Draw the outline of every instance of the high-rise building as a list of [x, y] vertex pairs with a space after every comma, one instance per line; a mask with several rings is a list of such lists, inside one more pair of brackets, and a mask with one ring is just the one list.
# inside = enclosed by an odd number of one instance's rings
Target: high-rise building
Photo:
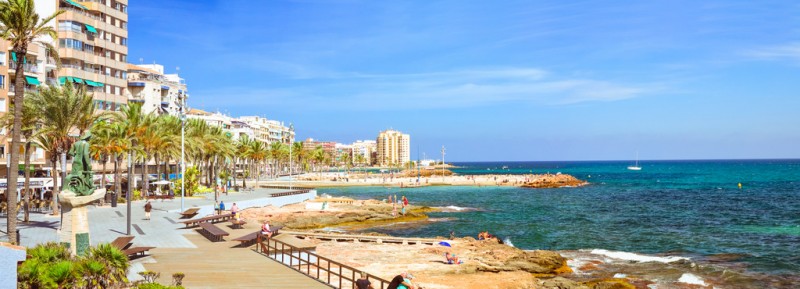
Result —
[[410, 161], [410, 135], [394, 130], [386, 130], [379, 133], [376, 141], [377, 143], [377, 164], [384, 166], [389, 166], [404, 165]]
[[37, 13], [43, 16], [50, 15], [59, 9], [65, 11], [49, 24], [57, 28], [58, 38], [53, 44], [57, 46], [62, 65], [60, 69], [47, 72], [47, 78], [63, 83], [70, 82], [85, 86], [92, 95], [98, 108], [102, 110], [117, 111], [128, 103], [127, 91], [128, 85], [127, 75], [128, 67], [127, 61], [128, 51], [128, 0], [99, 0], [83, 1], [61, 0], [35, 0]]

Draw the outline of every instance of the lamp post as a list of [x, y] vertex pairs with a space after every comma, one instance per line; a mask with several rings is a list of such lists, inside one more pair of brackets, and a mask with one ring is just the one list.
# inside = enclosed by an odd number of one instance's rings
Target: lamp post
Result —
[[186, 123], [185, 104], [185, 97], [182, 97], [182, 104], [180, 109], [181, 115], [181, 210], [183, 213], [184, 209], [185, 183], [186, 180], [185, 175], [185, 127]]
[[445, 157], [444, 159], [445, 153], [445, 148], [446, 147], [442, 146], [442, 151], [441, 149], [442, 157], [442, 166], [443, 182], [445, 182]]
[[289, 155], [290, 160], [289, 177], [289, 189], [292, 190], [293, 181], [292, 183], [293, 175], [293, 169], [292, 150], [293, 144], [290, 136], [289, 141], [290, 139], [289, 145], [290, 157]]

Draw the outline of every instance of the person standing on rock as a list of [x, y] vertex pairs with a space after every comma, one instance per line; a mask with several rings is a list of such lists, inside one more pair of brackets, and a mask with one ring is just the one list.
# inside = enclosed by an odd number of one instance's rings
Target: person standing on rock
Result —
[[150, 202], [151, 201], [147, 201], [144, 207], [145, 213], [145, 218], [146, 220], [150, 220], [151, 218], [151, 214], [152, 206]]

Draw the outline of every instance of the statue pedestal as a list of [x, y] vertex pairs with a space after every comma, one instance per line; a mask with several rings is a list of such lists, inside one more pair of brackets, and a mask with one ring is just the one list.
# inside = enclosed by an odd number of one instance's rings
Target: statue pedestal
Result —
[[90, 245], [89, 232], [89, 223], [87, 205], [92, 202], [104, 197], [106, 189], [96, 189], [93, 194], [86, 196], [78, 196], [70, 191], [63, 191], [58, 194], [62, 214], [61, 229], [58, 234], [59, 242], [68, 245], [73, 255], [83, 255]]

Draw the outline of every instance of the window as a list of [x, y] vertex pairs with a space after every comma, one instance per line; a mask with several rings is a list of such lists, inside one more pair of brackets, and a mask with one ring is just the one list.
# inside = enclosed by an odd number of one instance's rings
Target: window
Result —
[[6, 53], [4, 52], [0, 52], [0, 65], [5, 66], [6, 64], [7, 59], [6, 57]]
[[127, 38], [124, 38], [120, 37], [120, 44], [123, 46], [127, 46]]
[[127, 22], [123, 21], [121, 21], [121, 28], [127, 30]]
[[83, 50], [83, 42], [78, 40], [72, 39], [67, 39], [69, 38], [65, 39], [59, 39], [59, 46], [63, 48], [69, 48], [77, 50]]
[[6, 112], [7, 110], [6, 104], [6, 100], [7, 99], [4, 98], [0, 99], [0, 112]]
[[[5, 145], [0, 145], [0, 155], [5, 156]], [[0, 134], [5, 135], [5, 128], [1, 129], [3, 130], [0, 130]]]
[[83, 27], [83, 26], [85, 26], [80, 23], [72, 21], [59, 21], [58, 26], [58, 30], [61, 31], [71, 31], [79, 33], [82, 33]]
[[120, 61], [128, 63], [127, 62], [127, 55], [121, 54], [120, 55]]

